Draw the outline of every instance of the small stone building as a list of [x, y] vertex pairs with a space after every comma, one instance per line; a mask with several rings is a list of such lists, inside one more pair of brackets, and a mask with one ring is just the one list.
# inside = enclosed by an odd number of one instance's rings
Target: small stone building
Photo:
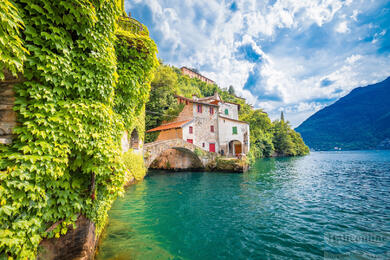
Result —
[[184, 109], [174, 121], [166, 123], [153, 129], [148, 130], [147, 132], [154, 132], [158, 131], [159, 135], [156, 141], [161, 141], [179, 138], [195, 145], [207, 151], [216, 152], [229, 157], [239, 156], [241, 154], [247, 154], [250, 148], [249, 135], [249, 123], [238, 120], [238, 113], [240, 108], [239, 104], [223, 101], [216, 92], [213, 96], [203, 98], [199, 98], [195, 96], [191, 99], [176, 95], [176, 97], [179, 103], [185, 104]]

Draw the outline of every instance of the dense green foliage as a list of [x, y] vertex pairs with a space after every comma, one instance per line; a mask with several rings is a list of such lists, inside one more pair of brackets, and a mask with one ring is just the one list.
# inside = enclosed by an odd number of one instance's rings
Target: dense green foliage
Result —
[[[155, 75], [152, 85], [150, 99], [146, 105], [146, 129], [150, 129], [159, 126], [164, 121], [169, 121], [174, 119], [181, 111], [176, 99], [174, 97], [175, 94], [181, 95], [190, 98], [194, 93], [200, 97], [210, 96], [218, 92], [222, 100], [235, 103], [240, 104], [239, 119], [250, 123], [250, 136], [251, 148], [249, 156], [252, 161], [256, 158], [267, 157], [276, 155], [289, 156], [303, 155], [309, 152], [308, 147], [304, 144], [300, 135], [290, 128], [287, 122], [276, 121], [272, 123], [267, 114], [260, 109], [254, 109], [242, 99], [235, 96], [235, 92], [232, 85], [227, 89], [222, 89], [214, 84], [208, 84], [197, 79], [182, 75], [179, 69], [169, 66], [161, 64]], [[147, 134], [146, 141], [149, 142], [154, 141], [157, 137], [158, 133], [153, 133]]]
[[[151, 129], [160, 125], [165, 121], [170, 121], [176, 117], [180, 112], [183, 108], [183, 106], [179, 105], [174, 95], [179, 91], [178, 88], [179, 84], [178, 79], [180, 75], [170, 67], [161, 64], [156, 71], [151, 86], [150, 96], [149, 100], [146, 105], [146, 114], [145, 121], [146, 129]], [[145, 137], [145, 142], [150, 142], [154, 141], [157, 137], [159, 133], [154, 132], [150, 133], [147, 133]]]
[[[11, 146], [1, 146], [0, 160], [0, 253], [24, 259], [34, 259], [39, 242], [45, 237], [57, 237], [67, 232], [68, 226], [74, 222], [80, 212], [96, 223], [97, 233], [101, 231], [112, 203], [121, 192], [128, 176], [126, 169], [126, 159], [121, 150], [121, 138], [124, 132], [137, 128], [139, 133], [143, 133], [143, 108], [147, 99], [153, 70], [157, 65], [156, 46], [146, 33], [134, 34], [118, 29], [116, 38], [116, 22], [120, 13], [117, 0], [50, 1], [34, 0], [17, 0], [14, 7], [8, 7], [11, 15], [20, 14], [20, 19], [9, 21], [3, 19], [3, 1], [1, 5], [1, 29], [7, 28], [5, 38], [11, 42], [0, 45], [1, 55], [8, 55], [12, 61], [5, 63], [5, 67], [14, 72], [23, 70], [24, 82], [14, 86], [16, 100], [14, 109], [18, 114], [18, 125], [14, 130], [16, 136]], [[27, 50], [25, 57], [14, 50], [18, 44]], [[25, 29], [20, 32], [20, 42], [17, 38], [18, 30], [15, 24], [24, 24]], [[58, 220], [61, 224], [51, 231], [45, 231]]]
[[4, 78], [3, 69], [7, 69], [12, 72], [12, 74], [16, 76], [18, 72], [22, 72], [23, 68], [23, 63], [25, 59], [28, 52], [23, 46], [22, 41], [20, 37], [20, 31], [23, 27], [23, 22], [21, 18], [18, 10], [11, 1], [7, 0], [2, 0], [0, 3], [0, 80]]
[[272, 128], [273, 136], [273, 140], [272, 140], [276, 153], [280, 155], [287, 156], [291, 156], [304, 155], [309, 153], [309, 149], [304, 143], [299, 133], [292, 130], [288, 123], [284, 121], [282, 116], [281, 120], [278, 120], [273, 123], [273, 130]]
[[272, 123], [267, 114], [262, 111], [263, 110], [257, 109], [259, 110], [250, 110], [246, 113], [241, 114], [240, 119], [249, 123], [250, 125], [250, 129], [251, 155], [252, 159], [256, 158], [267, 157], [271, 156], [274, 151], [272, 128]]
[[350, 93], [333, 104], [319, 111], [302, 123], [296, 130], [300, 132], [306, 143], [312, 148], [316, 150], [332, 150], [336, 147], [346, 150], [369, 149], [390, 149], [390, 77], [384, 81], [370, 86], [353, 89]]

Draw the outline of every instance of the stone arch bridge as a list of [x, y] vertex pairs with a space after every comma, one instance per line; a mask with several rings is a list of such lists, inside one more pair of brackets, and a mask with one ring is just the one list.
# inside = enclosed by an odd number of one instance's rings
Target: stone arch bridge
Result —
[[144, 144], [144, 160], [146, 168], [173, 169], [204, 169], [210, 162], [214, 161], [217, 155], [211, 152], [208, 152], [197, 146], [193, 144], [187, 142], [182, 139], [172, 139], [170, 140], [158, 141]]

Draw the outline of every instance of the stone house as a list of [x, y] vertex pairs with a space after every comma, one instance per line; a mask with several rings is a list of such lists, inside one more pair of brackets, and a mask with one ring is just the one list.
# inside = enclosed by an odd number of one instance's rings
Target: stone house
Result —
[[164, 124], [158, 127], [149, 130], [146, 132], [160, 132], [156, 141], [161, 141], [179, 138], [195, 145], [207, 151], [216, 152], [229, 157], [237, 156], [241, 154], [247, 154], [250, 148], [249, 135], [249, 123], [238, 120], [238, 113], [240, 108], [239, 104], [223, 101], [216, 92], [213, 96], [203, 98], [199, 98], [195, 96], [191, 99], [176, 95], [177, 101], [185, 105], [182, 111], [175, 120]]

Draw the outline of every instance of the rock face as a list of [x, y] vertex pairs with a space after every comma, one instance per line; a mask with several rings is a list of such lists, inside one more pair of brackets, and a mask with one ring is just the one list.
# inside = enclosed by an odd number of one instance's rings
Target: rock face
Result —
[[196, 155], [189, 151], [183, 150], [171, 149], [167, 149], [157, 158], [152, 163], [149, 168], [153, 169], [176, 170], [196, 170], [204, 168], [202, 163], [200, 159]]
[[94, 259], [94, 254], [97, 243], [95, 232], [95, 226], [93, 222], [81, 215], [76, 222], [76, 227], [74, 230], [72, 227], [68, 230], [67, 234], [60, 237], [61, 238], [44, 239], [40, 244], [40, 248], [38, 256], [39, 260], [69, 259], [78, 260], [87, 260]]
[[16, 78], [12, 76], [9, 72], [5, 71], [5, 79], [0, 82], [0, 144], [10, 144], [12, 141], [13, 133], [13, 129], [16, 125], [16, 114], [13, 110], [13, 105], [15, 100], [14, 95], [13, 88], [14, 84], [24, 81], [20, 78]]
[[240, 173], [246, 172], [248, 170], [249, 166], [246, 160], [246, 159], [226, 158], [217, 158], [217, 159], [207, 165], [206, 170], [211, 171], [221, 172]]

